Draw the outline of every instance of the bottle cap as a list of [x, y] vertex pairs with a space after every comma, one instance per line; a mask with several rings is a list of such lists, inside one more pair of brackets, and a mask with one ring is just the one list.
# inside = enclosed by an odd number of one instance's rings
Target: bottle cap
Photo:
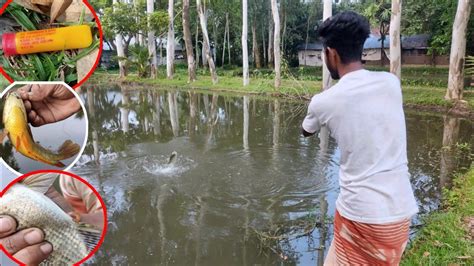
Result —
[[16, 51], [15, 33], [3, 33], [2, 36], [2, 48], [5, 56], [10, 56], [18, 54], [17, 49]]

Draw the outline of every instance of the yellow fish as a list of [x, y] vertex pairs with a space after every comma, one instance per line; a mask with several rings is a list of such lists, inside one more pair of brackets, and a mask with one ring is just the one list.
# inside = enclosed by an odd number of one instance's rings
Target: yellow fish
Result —
[[8, 136], [11, 142], [18, 152], [34, 160], [59, 167], [63, 167], [65, 166], [61, 161], [77, 154], [80, 150], [80, 146], [70, 140], [66, 140], [59, 148], [57, 152], [54, 152], [43, 147], [34, 141], [31, 131], [27, 121], [27, 117], [25, 107], [23, 101], [16, 92], [12, 92], [7, 95], [3, 112], [3, 121], [5, 129], [3, 134]]

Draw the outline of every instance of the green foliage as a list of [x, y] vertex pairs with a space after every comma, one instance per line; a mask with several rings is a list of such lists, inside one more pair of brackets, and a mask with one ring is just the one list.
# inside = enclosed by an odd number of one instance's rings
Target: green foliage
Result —
[[[402, 19], [402, 33], [407, 35], [425, 33], [430, 34], [431, 36], [429, 53], [447, 55], [450, 50], [452, 34], [452, 29], [457, 7], [457, 1], [447, 0], [432, 0], [428, 2], [415, 0], [407, 0], [403, 2]], [[471, 18], [468, 25], [467, 36], [467, 40], [471, 40], [474, 36], [474, 19]], [[467, 53], [474, 52], [474, 43], [467, 41]]]
[[470, 75], [473, 76], [474, 76], [474, 56], [467, 56], [466, 59], [465, 67], [466, 71], [466, 76]]
[[111, 37], [110, 33], [120, 34], [124, 36], [133, 36], [143, 29], [147, 29], [147, 17], [146, 12], [143, 12], [143, 4], [136, 6], [131, 3], [117, 3], [112, 7], [108, 7], [104, 9], [104, 16], [101, 17], [102, 26], [108, 35], [107, 37]]
[[[387, 0], [382, 0], [380, 1], [375, 1], [371, 3], [367, 6], [363, 12], [364, 16], [368, 18], [370, 23], [374, 26], [384, 27], [383, 31], [387, 26], [387, 32], [388, 30], [388, 25], [390, 24], [391, 10], [391, 1]], [[382, 32], [382, 28], [379, 30]]]
[[148, 18], [150, 22], [151, 30], [154, 30], [157, 36], [158, 36], [162, 34], [167, 31], [167, 27], [169, 22], [168, 12], [161, 10], [154, 12], [148, 16]]
[[149, 61], [150, 57], [149, 55], [148, 48], [144, 46], [135, 45], [130, 48], [131, 59], [130, 62], [131, 66], [133, 66], [137, 68], [139, 78], [140, 77], [146, 77], [147, 75], [147, 71], [149, 68]]

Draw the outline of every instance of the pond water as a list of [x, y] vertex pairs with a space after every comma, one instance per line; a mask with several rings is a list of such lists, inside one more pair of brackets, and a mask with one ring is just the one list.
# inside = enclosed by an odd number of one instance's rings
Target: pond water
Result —
[[[229, 265], [321, 265], [332, 236], [332, 222], [338, 190], [339, 148], [325, 130], [317, 137], [305, 138], [300, 135], [300, 126], [306, 112], [306, 103], [243, 95], [206, 94], [190, 91], [171, 91], [113, 85], [82, 89], [90, 121], [89, 140], [84, 154], [72, 171], [93, 183], [106, 201], [109, 215], [109, 227], [104, 244], [93, 261], [98, 264]], [[416, 195], [422, 215], [439, 207], [441, 186], [449, 184], [453, 170], [468, 166], [467, 155], [474, 144], [472, 121], [407, 111], [408, 149], [409, 166]], [[177, 151], [176, 161], [168, 163], [172, 151]], [[420, 225], [420, 220], [415, 216], [412, 232]], [[441, 149], [444, 145], [452, 148]]]

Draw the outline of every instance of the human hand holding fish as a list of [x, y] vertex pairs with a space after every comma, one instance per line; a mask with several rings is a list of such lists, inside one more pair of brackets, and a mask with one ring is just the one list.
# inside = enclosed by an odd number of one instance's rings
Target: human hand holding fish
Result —
[[28, 265], [37, 265], [47, 259], [50, 254], [52, 253], [53, 249], [52, 245], [48, 242], [44, 240], [44, 234], [39, 228], [29, 228], [17, 231], [17, 221], [8, 215], [2, 215], [0, 218], [0, 245], [2, 246], [18, 260], [23, 262]]
[[29, 84], [18, 89], [18, 92], [24, 103], [27, 114], [28, 120], [30, 124], [36, 127], [51, 123], [54, 123], [65, 119], [73, 115], [79, 111], [81, 107], [79, 101], [75, 98], [74, 94], [61, 84]]
[[[1, 137], [3, 142], [3, 137], [8, 136], [11, 142], [18, 152], [31, 159], [59, 167], [66, 166], [60, 161], [69, 158], [75, 155], [80, 151], [80, 146], [70, 140], [66, 140], [58, 149], [56, 152], [50, 150], [43, 147], [34, 141], [27, 119], [28, 115], [33, 117], [37, 123], [42, 123], [50, 121], [58, 121], [59, 117], [64, 119], [64, 112], [58, 109], [57, 105], [51, 103], [52, 100], [47, 97], [51, 97], [60, 101], [75, 101], [74, 105], [80, 106], [79, 100], [75, 98], [74, 94], [68, 91], [68, 94], [63, 91], [62, 88], [67, 89], [61, 85], [61, 89], [54, 87], [47, 87], [46, 92], [36, 92], [31, 93], [32, 86], [30, 85], [25, 97], [30, 99], [31, 109], [37, 105], [32, 104], [41, 98], [37, 94], [45, 96], [42, 101], [38, 101], [38, 109], [51, 114], [39, 118], [38, 113], [42, 115], [43, 111], [27, 114], [26, 108], [23, 100], [18, 91], [14, 91], [7, 94], [3, 112], [3, 116], [4, 130]], [[74, 107], [75, 113], [78, 108]], [[72, 99], [68, 97], [72, 94]], [[63, 102], [58, 105], [65, 104]]]

